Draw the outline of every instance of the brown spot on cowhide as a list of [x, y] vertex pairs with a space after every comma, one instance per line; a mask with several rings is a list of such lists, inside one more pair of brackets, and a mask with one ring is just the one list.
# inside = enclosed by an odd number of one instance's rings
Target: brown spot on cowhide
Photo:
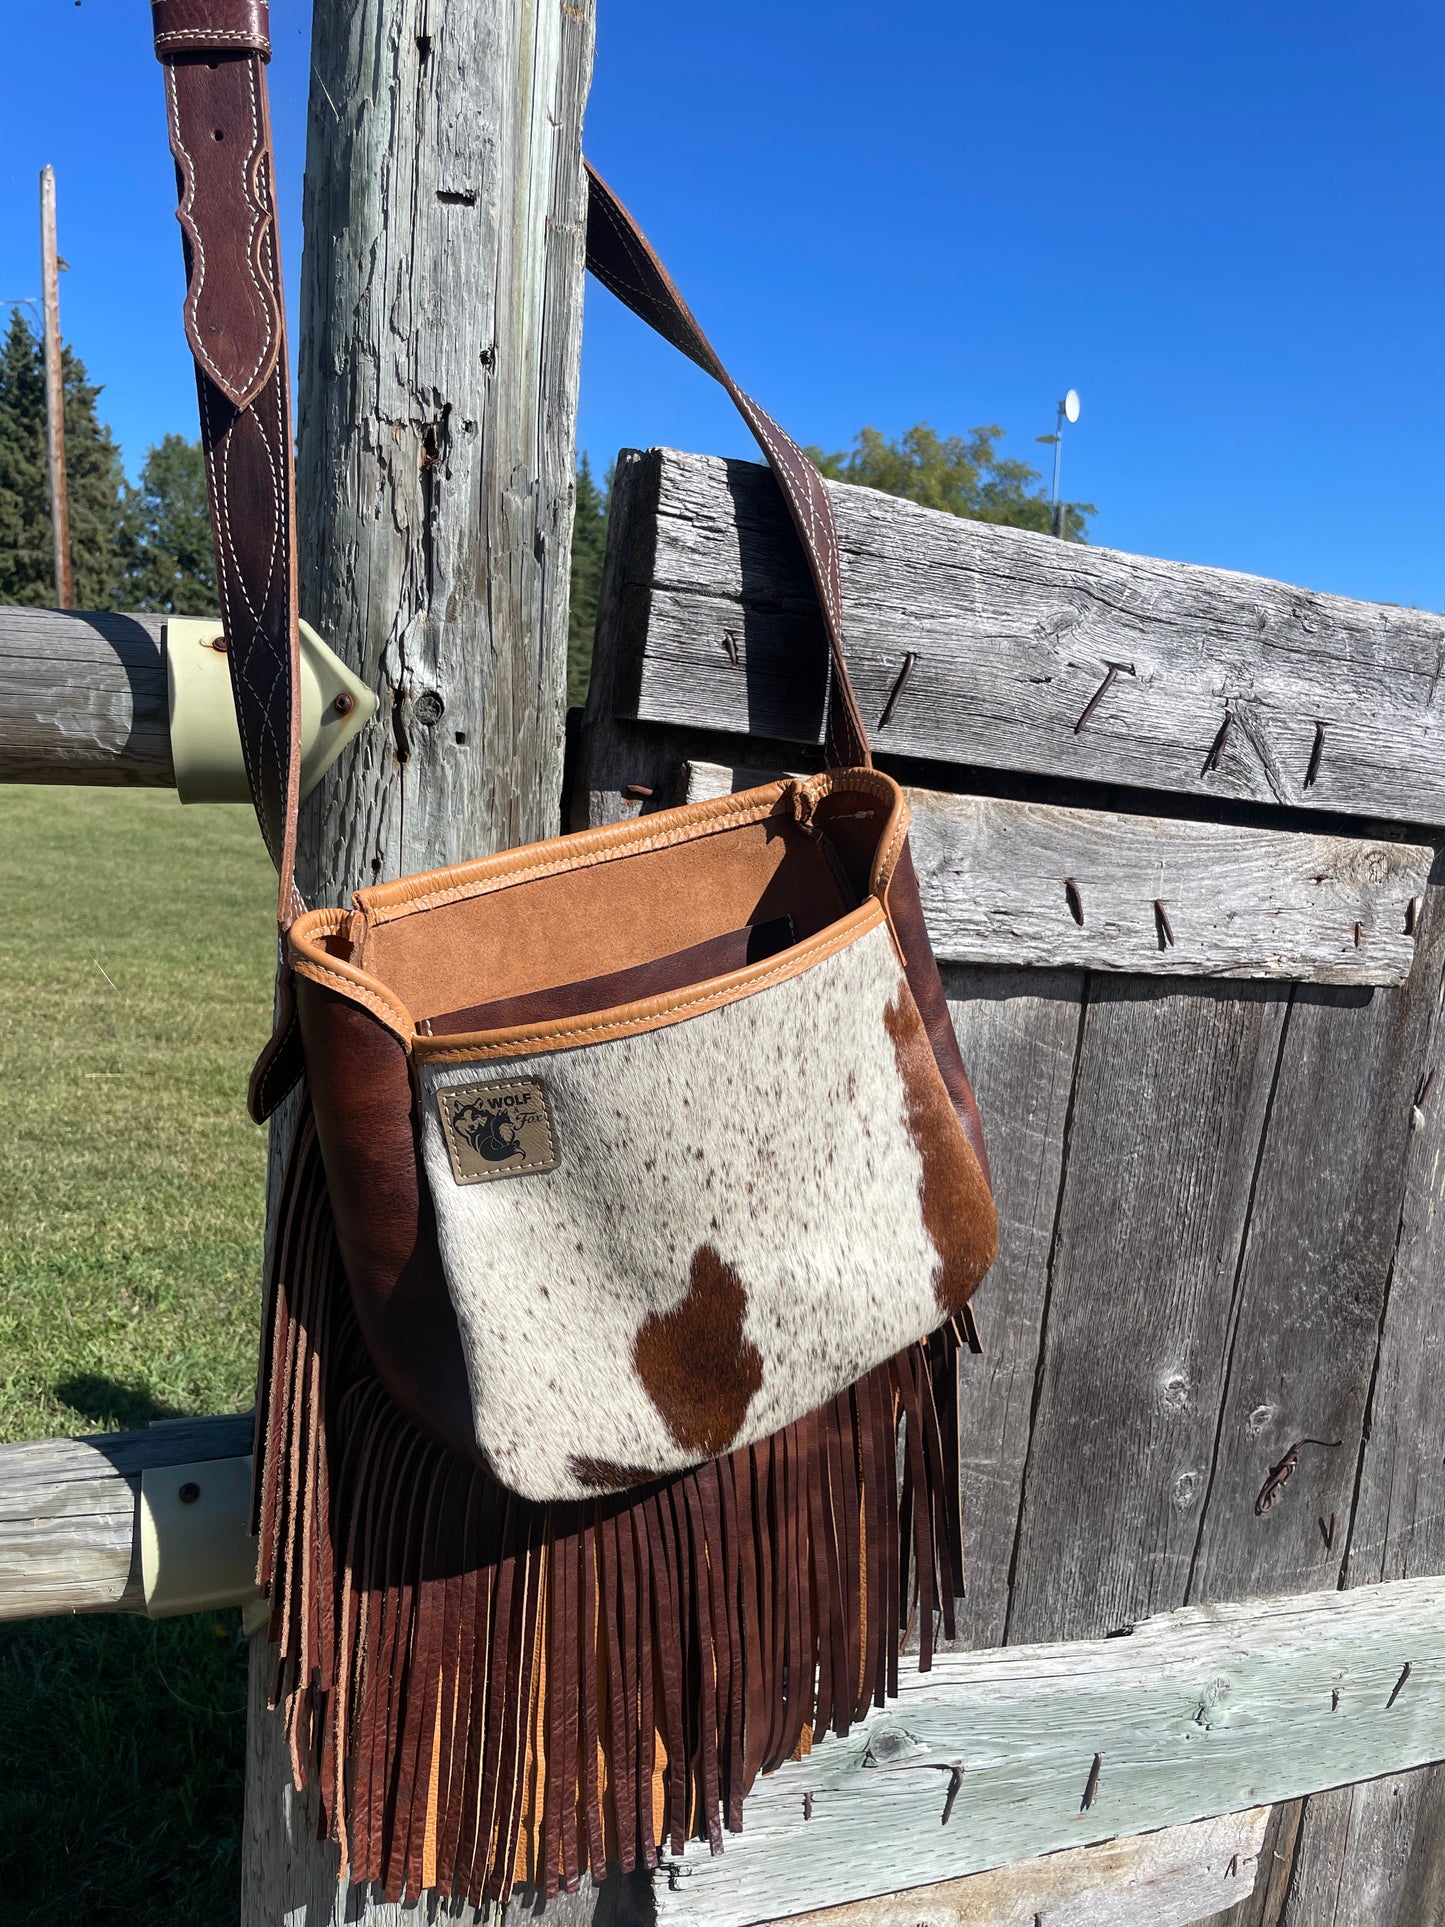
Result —
[[584, 1486], [600, 1493], [621, 1491], [654, 1482], [659, 1476], [655, 1468], [624, 1465], [605, 1460], [572, 1454], [568, 1461], [569, 1474]]
[[738, 1275], [708, 1243], [692, 1255], [688, 1293], [670, 1312], [650, 1315], [639, 1330], [634, 1345], [634, 1360], [641, 1383], [678, 1443], [704, 1460], [723, 1454], [739, 1431], [750, 1401], [762, 1383], [762, 1355], [742, 1331], [748, 1296]]
[[939, 1257], [933, 1279], [937, 1302], [944, 1315], [959, 1314], [996, 1255], [997, 1236], [995, 1212], [989, 1186], [968, 1143], [934, 1057], [927, 1031], [907, 984], [901, 981], [895, 1000], [885, 1008], [884, 1019], [904, 1088], [907, 1124], [921, 1158], [920, 1200], [925, 1227]]

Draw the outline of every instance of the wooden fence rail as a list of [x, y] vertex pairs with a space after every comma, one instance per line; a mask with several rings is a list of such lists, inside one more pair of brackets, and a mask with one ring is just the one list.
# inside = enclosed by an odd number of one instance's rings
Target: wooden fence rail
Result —
[[168, 720], [168, 699], [162, 616], [0, 607], [0, 778], [12, 782], [114, 786], [174, 787]]
[[[1355, 602], [1233, 572], [1140, 557], [955, 517], [861, 488], [831, 483], [840, 536], [849, 669], [880, 753], [1161, 790], [1421, 823], [1445, 822], [1445, 617], [1402, 607]], [[644, 722], [698, 726], [793, 742], [819, 742], [822, 632], [802, 560], [768, 471], [754, 464], [652, 449], [631, 482], [641, 502], [621, 584], [626, 650], [616, 669], [615, 714]]]
[[[937, 1891], [908, 1896], [909, 1921], [1007, 1918], [1025, 1896], [1132, 1891], [1154, 1909], [1109, 1918], [1187, 1922], [1250, 1891], [1264, 1820], [1261, 1804], [1412, 1767], [1445, 1754], [1445, 1589], [1410, 1579], [1350, 1593], [1332, 1592], [1166, 1613], [1102, 1640], [941, 1654], [925, 1676], [903, 1665], [898, 1701], [757, 1785], [743, 1831], [716, 1861], [702, 1844], [665, 1863], [657, 1894], [658, 1921], [737, 1927], [942, 1881]], [[249, 1417], [166, 1421], [142, 1432], [0, 1447], [0, 1620], [82, 1612], [143, 1611], [138, 1523], [140, 1476], [166, 1466], [230, 1460], [250, 1447]], [[1128, 1844], [1107, 1866], [1081, 1857], [1053, 1867], [1023, 1868], [1039, 1856], [1117, 1839]], [[969, 1878], [1006, 1865], [1016, 1869], [1008, 1880]], [[1235, 1819], [1196, 1830], [1191, 1821]]]
[[142, 1431], [0, 1445], [0, 1621], [75, 1613], [144, 1611], [139, 1520], [141, 1479], [144, 1471], [238, 1457], [251, 1451], [252, 1421], [247, 1415], [165, 1421]]

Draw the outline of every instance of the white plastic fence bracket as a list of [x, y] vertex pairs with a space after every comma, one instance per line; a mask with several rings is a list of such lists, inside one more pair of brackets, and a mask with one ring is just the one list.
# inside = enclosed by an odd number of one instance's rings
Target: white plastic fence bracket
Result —
[[157, 1618], [260, 1601], [255, 1579], [257, 1542], [250, 1535], [251, 1458], [246, 1456], [142, 1469], [139, 1512], [143, 1593], [146, 1615]]
[[[245, 802], [250, 799], [220, 620], [173, 617], [166, 620], [164, 635], [167, 670], [171, 748], [177, 789], [181, 803]], [[301, 795], [307, 796], [341, 752], [376, 712], [377, 700], [306, 622], [299, 624], [302, 752]]]

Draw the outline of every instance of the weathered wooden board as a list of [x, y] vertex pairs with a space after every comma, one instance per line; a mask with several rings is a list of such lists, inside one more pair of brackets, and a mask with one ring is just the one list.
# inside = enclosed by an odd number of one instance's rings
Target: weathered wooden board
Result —
[[1253, 1891], [1234, 1904], [1209, 1916], [1199, 1927], [1278, 1927], [1292, 1868], [1301, 1815], [1306, 1802], [1297, 1800], [1278, 1804], [1272, 1811], [1260, 1851], [1258, 1869]]
[[1007, 1625], [1009, 1641], [1100, 1635], [1135, 1618], [1183, 1603], [1212, 1459], [1232, 1282], [1249, 1214], [1253, 1180], [1289, 992], [1281, 987], [1166, 983], [1090, 978], [1044, 1317], [1042, 1357]]
[[173, 787], [166, 669], [161, 643], [163, 617], [5, 607], [0, 608], [0, 781], [19, 782]]
[[[1411, 1117], [1442, 961], [1442, 918], [1432, 915], [1415, 976], [1402, 988], [1366, 993], [1302, 986], [1292, 998], [1256, 1181], [1249, 1233], [1229, 1314], [1229, 1353], [1219, 1430], [1189, 1597], [1201, 1599], [1293, 1592], [1338, 1582], [1358, 1475], [1359, 1451], [1398, 1236]], [[1266, 1478], [1299, 1439], [1325, 1441], [1299, 1450], [1297, 1468], [1262, 1515], [1255, 1508]]]
[[940, 1654], [930, 1674], [905, 1673], [896, 1705], [760, 1782], [750, 1799], [745, 1829], [714, 1859], [703, 1842], [667, 1863], [656, 1890], [659, 1923], [737, 1927], [964, 1875], [1046, 1852], [1234, 1810], [1445, 1757], [1445, 1582], [1413, 1579], [1384, 1587], [1251, 1604], [1186, 1609], [1138, 1624], [1130, 1636], [1082, 1644]]
[[1076, 972], [1004, 971], [947, 966], [942, 974], [956, 1033], [981, 1109], [998, 1208], [999, 1254], [974, 1301], [984, 1352], [960, 1360], [960, 1455], [962, 1480], [965, 1583], [958, 1609], [958, 1639], [967, 1647], [1002, 1644], [1030, 1423], [1066, 1125], [1080, 1031], [1083, 976]]
[[[1344, 1583], [1358, 1586], [1445, 1569], [1445, 1402], [1440, 1391], [1445, 1364], [1445, 1307], [1440, 1282], [1445, 1270], [1445, 1041], [1435, 971], [1424, 973], [1432, 1007], [1428, 1045], [1411, 1115], [1399, 1232], [1393, 1255], [1344, 1563]], [[1284, 1919], [1287, 1927], [1413, 1927], [1445, 1916], [1445, 1772], [1432, 1768], [1332, 1792], [1309, 1800]], [[1445, 903], [1431, 892], [1422, 941], [1432, 946]]]
[[[1433, 845], [1334, 836], [1054, 806], [909, 788], [912, 851], [931, 940], [940, 961], [1107, 970], [1140, 974], [1379, 984], [1403, 982], [1413, 962], [1415, 921], [1436, 855]], [[682, 797], [693, 802], [769, 780], [769, 773], [689, 761], [683, 766]]]
[[1084, 1848], [1068, 1849], [1027, 1862], [795, 1919], [794, 1927], [1037, 1927], [1044, 1921], [1051, 1927], [1194, 1927], [1204, 1910], [1247, 1897], [1258, 1879], [1269, 1808], [1256, 1809]]
[[[868, 490], [835, 484], [849, 667], [877, 750], [944, 761], [1427, 823], [1445, 822], [1445, 617], [1413, 609], [1348, 601], [1241, 574], [1133, 556], [957, 518]], [[811, 744], [821, 739], [822, 636], [799, 548], [769, 473], [759, 465], [651, 450], [655, 539], [633, 544], [623, 585], [626, 655], [614, 692], [619, 715]]]
[[1318, 1794], [1306, 1801], [1298, 1849], [1280, 1922], [1285, 1927], [1429, 1927], [1445, 1918], [1445, 1768], [1436, 1765]]
[[137, 1515], [141, 1469], [249, 1453], [253, 1422], [243, 1416], [165, 1421], [142, 1431], [0, 1445], [0, 1621], [71, 1613], [142, 1610]]

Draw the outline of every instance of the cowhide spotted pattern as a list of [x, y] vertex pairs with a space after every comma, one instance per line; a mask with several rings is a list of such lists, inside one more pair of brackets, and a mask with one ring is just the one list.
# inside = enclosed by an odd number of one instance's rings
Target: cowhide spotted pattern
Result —
[[[774, 1431], [812, 1409], [956, 1310], [991, 1258], [991, 1214], [981, 1175], [956, 1125], [886, 927], [879, 924], [821, 963], [741, 1000], [642, 1034], [534, 1056], [423, 1066], [423, 1153], [436, 1207], [441, 1251], [467, 1357], [478, 1443], [505, 1485], [531, 1499], [577, 1499], [682, 1468]], [[558, 1168], [480, 1184], [457, 1184], [438, 1118], [437, 1089], [496, 1079], [541, 1078], [547, 1090], [560, 1158]]]

